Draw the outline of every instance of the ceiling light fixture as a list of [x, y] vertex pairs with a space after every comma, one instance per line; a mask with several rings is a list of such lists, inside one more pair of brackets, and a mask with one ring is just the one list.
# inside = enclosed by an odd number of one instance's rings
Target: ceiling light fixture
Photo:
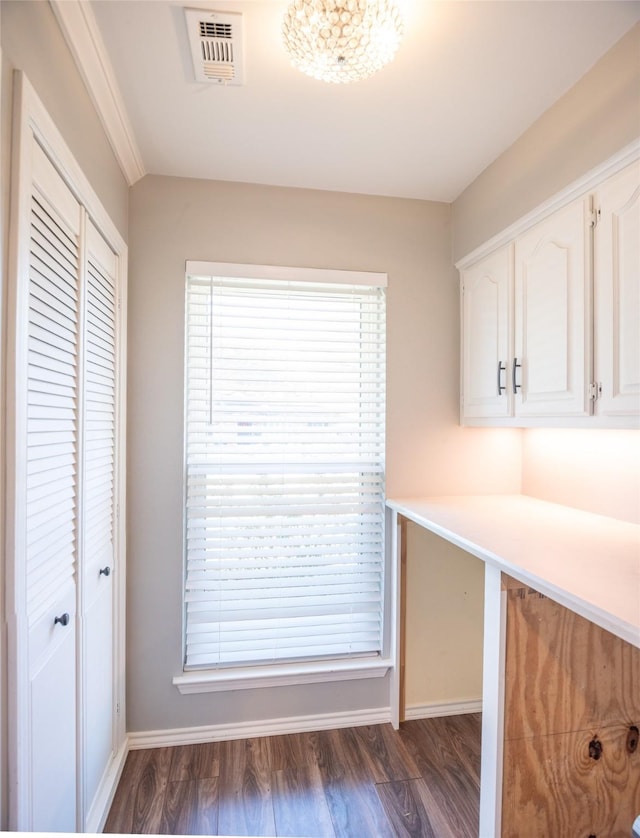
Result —
[[403, 22], [395, 0], [293, 0], [287, 8], [283, 22], [284, 44], [294, 66], [306, 74], [323, 81], [335, 83], [348, 83], [369, 77], [391, 61], [396, 54], [403, 32]]

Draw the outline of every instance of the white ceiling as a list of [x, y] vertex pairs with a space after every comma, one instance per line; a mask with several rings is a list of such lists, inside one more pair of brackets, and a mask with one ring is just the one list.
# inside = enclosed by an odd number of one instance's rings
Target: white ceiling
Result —
[[[292, 68], [281, 45], [280, 24], [287, 3], [279, 0], [210, 0], [92, 0], [91, 5], [114, 70], [146, 171], [150, 173], [435, 200], [451, 201], [568, 89], [640, 18], [640, 2], [547, 1], [400, 0], [405, 16], [405, 36], [394, 63], [364, 82], [332, 86], [309, 78]], [[244, 13], [246, 73], [244, 87], [195, 83], [182, 7], [186, 6]]]

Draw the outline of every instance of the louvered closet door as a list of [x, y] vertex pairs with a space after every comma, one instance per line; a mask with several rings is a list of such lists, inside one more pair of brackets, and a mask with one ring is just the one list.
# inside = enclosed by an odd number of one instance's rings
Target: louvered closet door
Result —
[[17, 456], [23, 452], [26, 460], [24, 558], [22, 565], [28, 633], [28, 706], [20, 709], [30, 714], [30, 744], [20, 751], [31, 779], [30, 822], [25, 828], [36, 831], [75, 831], [76, 824], [76, 588], [78, 461], [78, 339], [81, 207], [35, 142], [32, 147], [34, 185], [32, 189], [27, 319], [28, 344], [26, 358], [26, 428], [19, 440]]
[[83, 680], [83, 732], [85, 809], [89, 810], [104, 773], [112, 759], [114, 747], [113, 588], [116, 567], [114, 561], [114, 523], [116, 380], [116, 257], [89, 220], [86, 229], [87, 254], [85, 292], [83, 393], [83, 465], [82, 518]]

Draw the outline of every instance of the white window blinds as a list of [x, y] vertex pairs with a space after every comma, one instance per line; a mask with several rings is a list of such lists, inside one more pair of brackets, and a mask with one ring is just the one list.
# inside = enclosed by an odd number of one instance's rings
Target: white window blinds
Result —
[[186, 667], [209, 667], [376, 654], [381, 650], [383, 594], [385, 381], [385, 292], [383, 287], [317, 282], [264, 280], [188, 275], [186, 315]]

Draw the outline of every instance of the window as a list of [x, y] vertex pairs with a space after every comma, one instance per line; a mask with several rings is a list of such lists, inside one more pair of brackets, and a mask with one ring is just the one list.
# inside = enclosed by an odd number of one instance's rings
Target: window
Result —
[[187, 263], [186, 316], [186, 476], [185, 669], [239, 667], [299, 661], [378, 657], [382, 651], [384, 583], [385, 281], [385, 275]]

